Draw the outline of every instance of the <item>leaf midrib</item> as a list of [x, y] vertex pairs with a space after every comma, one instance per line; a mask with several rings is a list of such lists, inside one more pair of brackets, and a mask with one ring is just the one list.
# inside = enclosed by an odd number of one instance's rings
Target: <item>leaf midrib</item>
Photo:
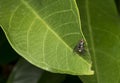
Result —
[[[72, 47], [71, 49], [59, 36], [50, 28], [50, 26], [40, 17], [34, 10], [26, 1], [22, 0], [20, 1], [29, 9], [30, 9], [37, 18], [42, 21], [42, 22], [46, 27], [46, 28], [52, 32], [64, 45], [71, 51], [72, 51]], [[81, 57], [79, 58], [88, 65], [91, 66], [88, 62]]]
[[96, 78], [98, 83], [99, 83], [99, 79], [98, 70], [96, 62], [96, 59], [95, 54], [96, 56], [95, 49], [94, 42], [93, 38], [94, 40], [92, 31], [91, 22], [90, 14], [89, 11], [90, 13], [89, 8], [89, 2], [90, 1], [86, 0], [85, 4], [86, 2], [86, 11], [88, 22], [88, 27], [90, 36], [91, 46], [93, 55], [94, 65], [96, 73]]

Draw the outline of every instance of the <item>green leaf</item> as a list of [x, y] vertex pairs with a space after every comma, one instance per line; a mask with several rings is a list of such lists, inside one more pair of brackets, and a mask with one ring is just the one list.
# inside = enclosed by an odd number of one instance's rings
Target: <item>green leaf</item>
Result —
[[43, 71], [40, 69], [32, 65], [25, 60], [24, 59], [20, 59], [19, 61], [15, 66], [11, 74], [10, 75], [9, 79], [8, 79], [7, 83], [18, 83], [16, 82], [21, 83], [37, 83], [39, 79], [42, 75]]
[[24, 59], [20, 59], [19, 61], [15, 66], [11, 74], [10, 75], [9, 79], [8, 79], [7, 83], [50, 83], [48, 82], [55, 83], [59, 83], [64, 80], [65, 75], [51, 73], [46, 71], [44, 71], [36, 67], [29, 63], [25, 60]]
[[95, 75], [91, 76], [81, 76], [81, 80], [82, 79], [84, 83], [120, 83], [120, 79], [119, 81], [120, 75], [120, 38], [120, 19], [116, 10], [115, 4], [114, 0], [77, 0], [77, 2], [79, 6], [81, 14], [81, 20], [83, 31], [85, 35], [86, 39], [89, 43], [88, 44], [89, 48], [91, 49], [90, 52], [92, 56], [93, 62], [93, 68], [95, 71]]
[[[33, 64], [48, 71], [60, 73], [64, 73], [78, 75], [88, 75], [93, 74], [93, 71], [91, 71], [91, 63], [90, 58], [88, 50], [85, 55], [82, 57], [73, 53], [73, 50], [75, 46], [76, 46], [80, 39], [85, 39], [82, 33], [81, 28], [81, 24], [79, 18], [79, 14], [77, 6], [75, 0], [46, 0], [48, 1], [42, 0], [10, 0], [12, 1], [6, 0], [0, 0], [0, 12], [1, 10], [0, 17], [0, 21], [2, 28], [4, 31], [12, 47], [23, 57]], [[86, 44], [87, 46], [87, 42], [85, 42]]]

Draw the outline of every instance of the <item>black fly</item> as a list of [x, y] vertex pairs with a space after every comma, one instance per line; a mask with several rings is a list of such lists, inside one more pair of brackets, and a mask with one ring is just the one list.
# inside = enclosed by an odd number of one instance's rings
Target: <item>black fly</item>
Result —
[[83, 39], [81, 39], [79, 43], [77, 43], [79, 44], [75, 46], [74, 51], [78, 53], [79, 54], [84, 54], [86, 52], [85, 47], [85, 43]]

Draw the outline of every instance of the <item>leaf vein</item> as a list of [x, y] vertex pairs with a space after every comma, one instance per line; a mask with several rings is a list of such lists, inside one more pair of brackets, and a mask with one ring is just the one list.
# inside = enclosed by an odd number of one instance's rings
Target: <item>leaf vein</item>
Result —
[[47, 64], [45, 61], [45, 42], [47, 35], [48, 31], [48, 29], [45, 33], [43, 40], [43, 61]]
[[75, 22], [66, 22], [68, 23], [64, 23], [57, 26], [56, 29], [61, 27], [65, 25], [72, 24], [77, 23]]
[[56, 48], [56, 60], [55, 58], [57, 66], [58, 70], [59, 69], [59, 65], [57, 61], [58, 61], [57, 53], [58, 54], [57, 52], [58, 50], [57, 51], [59, 44], [57, 41]]
[[29, 33], [32, 27], [35, 22], [36, 18], [34, 18], [29, 27], [27, 31], [27, 54], [29, 54], [29, 46], [28, 48], [29, 44]]
[[9, 26], [10, 29], [11, 27], [11, 23], [14, 16], [14, 15], [18, 9], [21, 5], [20, 3], [18, 6], [17, 4], [17, 6], [13, 11], [10, 17]]
[[96, 60], [95, 54], [96, 56], [95, 50], [93, 38], [92, 28], [91, 25], [91, 20], [90, 22], [91, 19], [89, 13], [90, 12], [89, 9], [89, 2], [90, 1], [86, 0], [86, 10], [87, 14], [88, 22], [89, 27], [88, 27], [90, 34], [91, 38], [90, 36], [91, 46], [91, 48], [93, 53], [93, 57], [95, 68], [97, 78], [96, 76], [96, 78], [98, 82], [99, 83], [99, 76], [98, 78], [99, 74], [98, 76], [98, 70]]
[[[47, 29], [53, 33], [58, 39], [59, 40], [71, 51], [72, 51], [72, 48], [71, 48], [58, 36], [50, 27], [41, 17], [37, 14], [34, 10], [26, 1], [22, 0], [21, 1], [27, 8], [28, 6], [28, 10], [29, 8], [37, 18], [45, 25]], [[85, 60], [81, 57], [79, 58], [88, 65], [92, 65], [90, 64]]]
[[71, 9], [67, 9], [68, 10], [55, 11], [57, 12], [52, 13], [45, 17], [43, 17], [44, 20], [56, 14], [68, 12], [71, 12]]
[[67, 36], [74, 35], [79, 35], [81, 33], [75, 32], [73, 33], [68, 33], [64, 35], [63, 34], [63, 38]]
[[41, 9], [40, 11], [43, 11], [45, 9], [50, 8], [48, 7], [55, 4], [60, 0], [57, 0], [51, 4], [48, 5]]

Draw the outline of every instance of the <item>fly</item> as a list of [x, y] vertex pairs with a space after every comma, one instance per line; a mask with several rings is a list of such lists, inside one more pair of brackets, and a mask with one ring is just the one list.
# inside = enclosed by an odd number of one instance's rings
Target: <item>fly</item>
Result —
[[74, 51], [78, 53], [79, 54], [84, 54], [86, 52], [85, 47], [85, 43], [83, 39], [81, 39], [79, 43], [77, 43], [79, 44], [75, 46]]

